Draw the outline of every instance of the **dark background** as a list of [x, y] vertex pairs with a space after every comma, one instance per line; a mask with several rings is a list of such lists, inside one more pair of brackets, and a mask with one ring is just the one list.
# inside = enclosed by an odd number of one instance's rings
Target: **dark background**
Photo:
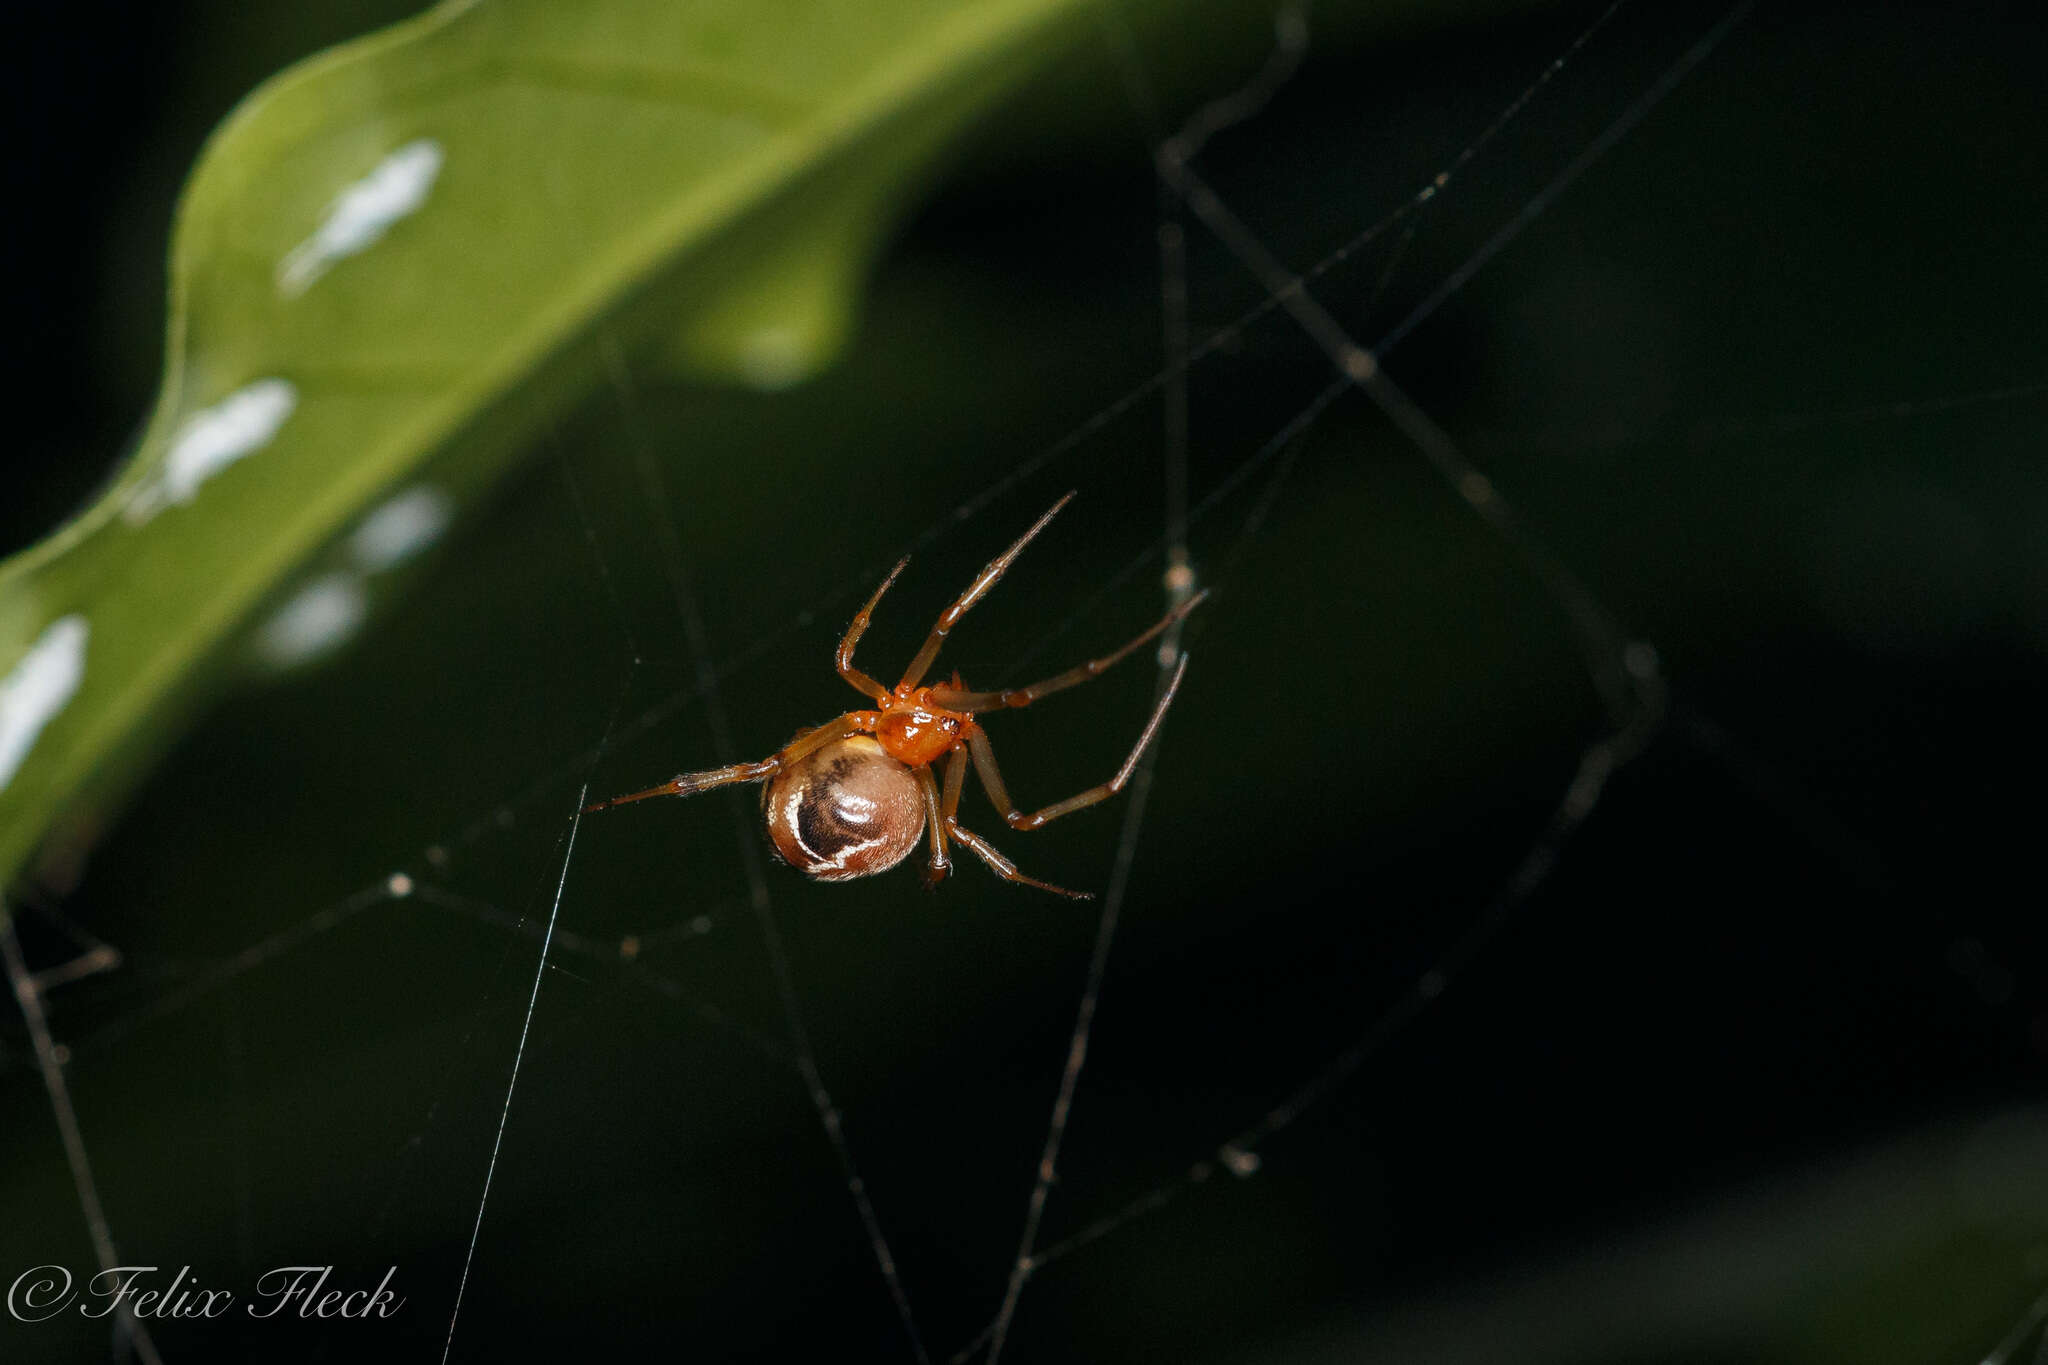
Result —
[[[1981, 1360], [2048, 1280], [2039, 776], [2048, 663], [2040, 28], [2022, 9], [1764, 5], [1387, 362], [1666, 669], [1672, 703], [1657, 738], [1443, 993], [1262, 1151], [1256, 1176], [1215, 1175], [1033, 1278], [1005, 1359]], [[829, 674], [832, 638], [882, 566], [924, 543], [863, 649], [883, 670], [973, 569], [1065, 488], [1083, 495], [948, 648], [975, 683], [1021, 680], [1119, 640], [1159, 610], [1160, 418], [1145, 400], [956, 522], [950, 516], [1157, 369], [1156, 195], [1116, 69], [1100, 50], [1054, 73], [970, 149], [882, 266], [850, 355], [815, 383], [769, 398], [645, 377], [637, 402], [601, 391], [341, 659], [209, 712], [79, 869], [18, 888], [24, 944], [39, 967], [103, 939], [125, 964], [50, 997], [111, 1222], [124, 1254], [239, 1289], [272, 1264], [329, 1261], [352, 1287], [394, 1265], [409, 1306], [393, 1324], [161, 1327], [166, 1358], [438, 1358], [579, 785], [620, 791], [717, 760], [670, 582], [689, 576], [738, 748], [754, 756], [851, 701]], [[1557, 603], [1355, 395], [1205, 512], [1190, 541], [1215, 597], [1196, 620], [1188, 688], [1168, 727], [1043, 1241], [1054, 1242], [1186, 1171], [1372, 1029], [1476, 922], [1529, 848], [1602, 720]], [[711, 799], [609, 813], [582, 826], [457, 1335], [458, 1358], [597, 1352], [734, 1359], [908, 1356], [836, 1161], [784, 1049], [788, 1033], [737, 844], [747, 805]], [[843, 888], [768, 882], [817, 1060], [935, 1356], [971, 1340], [1001, 1298], [1098, 917], [963, 869], [935, 898], [908, 871]], [[18, 135], [16, 431], [0, 543], [26, 544], [95, 488], [144, 414], [160, 346], [160, 250], [176, 185], [205, 131], [261, 75], [403, 8], [191, 5], [123, 24], [36, 13], [10, 93]], [[1374, 38], [1342, 12], [1321, 16], [1309, 66], [1268, 111], [1210, 148], [1203, 169], [1276, 253], [1301, 268], [1339, 247], [1452, 162], [1594, 12], [1568, 7]], [[1401, 319], [1625, 110], [1723, 10], [1685, 5], [1625, 11], [1418, 219], [1330, 271], [1316, 293], [1368, 343]], [[1323, 361], [1278, 314], [1257, 318], [1192, 373], [1194, 493], [1220, 489], [1327, 380]], [[0, 1273], [91, 1256], [19, 1024], [0, 1027]], [[1139, 668], [990, 727], [1021, 801], [1048, 800], [1106, 774], [1142, 718], [1152, 680]], [[1142, 47], [1175, 111], [1258, 65], [1260, 20], [1241, 16]], [[1127, 804], [996, 842], [1038, 875], [1102, 889]], [[1258, 304], [1258, 286], [1195, 230], [1190, 283], [1198, 338]], [[103, 1334], [7, 1325], [8, 1359], [99, 1359]], [[386, 904], [346, 899], [402, 867], [434, 894]], [[650, 498], [630, 454], [646, 442], [668, 489]]]

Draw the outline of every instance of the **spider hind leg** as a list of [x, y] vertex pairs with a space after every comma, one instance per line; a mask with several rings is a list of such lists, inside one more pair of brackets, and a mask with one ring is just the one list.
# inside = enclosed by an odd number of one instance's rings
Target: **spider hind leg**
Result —
[[988, 736], [978, 726], [969, 734], [966, 741], [983, 788], [1008, 825], [1021, 831], [1035, 830], [1060, 817], [1097, 804], [1119, 793], [1132, 777], [1141, 758], [1154, 739], [1175, 696], [1186, 671], [1188, 656], [1183, 653], [1141, 734], [1116, 774], [1109, 780], [1030, 814], [1021, 811], [1009, 795]]
[[965, 749], [956, 748], [948, 758], [943, 793], [937, 809], [938, 824], [957, 842], [971, 850], [998, 876], [1005, 880], [1047, 891], [1074, 900], [1093, 899], [1092, 893], [1073, 891], [1022, 873], [988, 841], [958, 823], [957, 810], [964, 787], [969, 755]]

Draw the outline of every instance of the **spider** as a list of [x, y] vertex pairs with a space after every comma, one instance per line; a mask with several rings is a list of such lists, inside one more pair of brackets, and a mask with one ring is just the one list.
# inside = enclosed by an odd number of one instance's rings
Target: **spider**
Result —
[[[854, 651], [881, 599], [909, 562], [900, 560], [849, 625], [834, 656], [840, 677], [874, 701], [877, 709], [849, 711], [831, 722], [801, 731], [783, 749], [763, 760], [679, 775], [664, 784], [587, 806], [587, 813], [658, 796], [689, 796], [731, 784], [765, 782], [761, 801], [771, 845], [781, 859], [815, 881], [838, 882], [885, 872], [906, 858], [930, 829], [923, 883], [932, 890], [950, 873], [949, 838], [969, 848], [1002, 879], [1079, 900], [1092, 897], [1026, 875], [985, 839], [961, 825], [957, 813], [970, 761], [992, 803], [1012, 828], [1026, 832], [1115, 796], [1127, 784], [1178, 690], [1188, 659], [1183, 652], [1135, 745], [1112, 779], [1033, 813], [1021, 812], [1012, 801], [976, 712], [1026, 706], [1041, 697], [1086, 682], [1177, 623], [1207, 596], [1196, 594], [1115, 651], [1028, 686], [991, 692], [969, 691], [956, 670], [949, 685], [922, 685], [949, 632], [1075, 495], [1070, 491], [984, 569], [939, 617], [893, 690], [853, 666]], [[944, 758], [943, 788], [931, 769]]]

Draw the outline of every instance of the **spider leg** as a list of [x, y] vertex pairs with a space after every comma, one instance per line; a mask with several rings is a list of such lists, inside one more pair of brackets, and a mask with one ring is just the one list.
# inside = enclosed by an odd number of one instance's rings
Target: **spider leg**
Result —
[[957, 810], [964, 786], [969, 754], [963, 749], [956, 748], [948, 758], [943, 793], [938, 810], [939, 818], [952, 837], [975, 853], [1001, 878], [1047, 891], [1072, 899], [1093, 899], [1092, 894], [1072, 891], [1023, 874], [989, 842], [958, 824]]
[[835, 659], [837, 670], [841, 677], [857, 690], [877, 701], [887, 701], [890, 694], [879, 682], [852, 665], [855, 646], [870, 624], [873, 612], [883, 596], [909, 562], [907, 557], [898, 562], [850, 624], [837, 649]]
[[949, 829], [952, 836], [982, 859], [995, 874], [1005, 880], [1043, 890], [1074, 900], [1088, 900], [1094, 898], [1092, 893], [1069, 890], [1022, 873], [988, 841], [960, 825], [956, 819], [949, 822]]
[[876, 712], [849, 712], [836, 720], [803, 732], [783, 749], [763, 760], [680, 775], [656, 787], [611, 798], [583, 807], [584, 813], [596, 812], [623, 804], [664, 796], [691, 796], [723, 786], [764, 780], [791, 763], [828, 744], [872, 728]]
[[1069, 492], [1044, 514], [1013, 544], [985, 567], [954, 602], [940, 614], [924, 644], [906, 669], [899, 687], [914, 687], [934, 662], [948, 633], [957, 623], [995, 584], [1033, 538], [1037, 536], [1076, 494]]
[[963, 749], [956, 747], [948, 757], [945, 775], [942, 817], [950, 822], [956, 815], [963, 792], [969, 759]]
[[1207, 597], [1206, 590], [1169, 611], [1161, 620], [1108, 655], [1087, 661], [1069, 670], [1024, 687], [990, 692], [967, 691], [956, 685], [951, 687], [938, 686], [931, 689], [932, 700], [947, 709], [972, 713], [994, 709], [1023, 707], [1045, 696], [1093, 679], [1138, 648], [1181, 621]]
[[774, 774], [782, 766], [778, 758], [772, 757], [758, 762], [737, 764], [722, 768], [682, 774], [656, 787], [615, 797], [584, 806], [584, 813], [602, 811], [619, 805], [662, 796], [687, 796], [734, 783], [759, 781]]
[[951, 871], [951, 861], [948, 855], [945, 826], [946, 821], [941, 809], [941, 798], [937, 782], [928, 765], [914, 769], [921, 790], [930, 837], [930, 850], [922, 882], [927, 890], [935, 890]]
[[1011, 827], [1023, 831], [1034, 830], [1066, 814], [1097, 804], [1120, 792], [1132, 777], [1141, 756], [1154, 738], [1181, 683], [1188, 661], [1184, 653], [1141, 734], [1117, 774], [1107, 781], [1031, 814], [1021, 813], [1009, 796], [986, 733], [976, 726], [967, 741], [978, 776], [992, 803]]

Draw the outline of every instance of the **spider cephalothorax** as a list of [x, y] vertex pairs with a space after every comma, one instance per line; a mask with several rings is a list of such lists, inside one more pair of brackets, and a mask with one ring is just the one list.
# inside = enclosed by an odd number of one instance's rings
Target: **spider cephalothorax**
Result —
[[[938, 618], [924, 644], [892, 690], [853, 666], [853, 652], [878, 603], [909, 561], [900, 561], [849, 625], [835, 656], [840, 677], [875, 702], [874, 709], [847, 712], [833, 721], [801, 732], [784, 749], [761, 761], [681, 775], [660, 786], [593, 805], [590, 811], [662, 795], [685, 796], [733, 783], [764, 781], [763, 809], [771, 845], [783, 860], [817, 881], [841, 881], [889, 870], [930, 834], [924, 881], [934, 887], [950, 872], [949, 841], [964, 844], [1002, 878], [1072, 897], [1083, 896], [1024, 875], [988, 842], [959, 824], [957, 812], [970, 762], [992, 802], [1012, 829], [1029, 830], [1117, 794], [1128, 781], [1176, 693], [1187, 663], [1183, 654], [1130, 754], [1112, 779], [1037, 812], [1021, 812], [1011, 801], [985, 732], [975, 719], [976, 712], [1024, 706], [1043, 696], [1085, 682], [1174, 625], [1202, 600], [1197, 594], [1114, 652], [1029, 686], [993, 692], [970, 692], [956, 671], [949, 686], [921, 683], [953, 626], [995, 584], [1023, 549], [1072, 498], [1070, 492], [986, 568]], [[943, 785], [931, 770], [944, 758]]]

